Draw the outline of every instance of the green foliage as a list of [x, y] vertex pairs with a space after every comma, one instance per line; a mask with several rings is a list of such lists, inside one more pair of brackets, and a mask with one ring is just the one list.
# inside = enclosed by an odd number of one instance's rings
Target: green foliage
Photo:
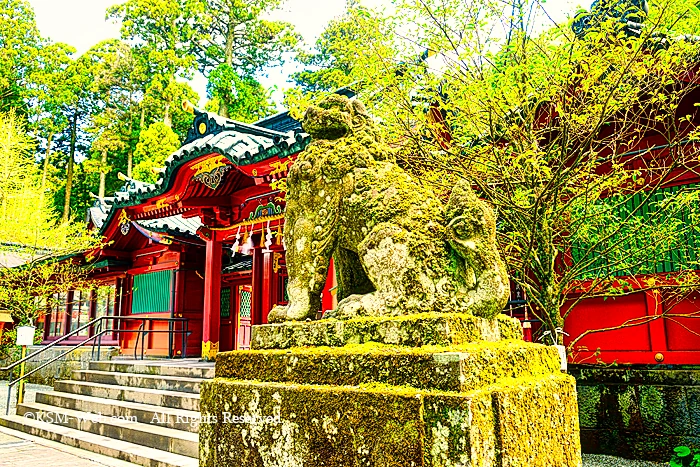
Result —
[[689, 447], [685, 446], [679, 446], [674, 449], [674, 454], [671, 458], [670, 463], [669, 462], [670, 467], [696, 467], [700, 466], [700, 453], [694, 453]]
[[[224, 115], [232, 114], [235, 118], [252, 121], [268, 114], [272, 108], [268, 93], [252, 76], [264, 67], [281, 63], [282, 54], [291, 51], [299, 39], [288, 24], [264, 20], [260, 16], [280, 5], [277, 1], [256, 2], [188, 0], [129, 0], [107, 9], [107, 17], [121, 22], [123, 37], [98, 43], [80, 57], [75, 56], [75, 49], [67, 44], [55, 43], [40, 36], [30, 4], [24, 0], [0, 0], [0, 112], [14, 107], [17, 115], [26, 116], [27, 129], [32, 138], [28, 149], [35, 161], [42, 164], [40, 180], [33, 180], [49, 203], [46, 210], [61, 212], [63, 224], [73, 216], [82, 220], [84, 209], [92, 203], [91, 192], [105, 197], [122, 185], [116, 174], [123, 172], [130, 176], [140, 162], [139, 173], [153, 181], [151, 168], [161, 164], [163, 157], [135, 153], [142, 134], [155, 122], [161, 121], [183, 140], [194, 117], [182, 109], [182, 101], [199, 102], [199, 97], [183, 79], [189, 79], [197, 65], [207, 73], [225, 62], [239, 74], [230, 80], [230, 73], [214, 74], [211, 89], [215, 107]], [[175, 147], [168, 142], [168, 151]]]
[[23, 124], [11, 111], [9, 114], [0, 114], [0, 242], [16, 244], [31, 245], [39, 248], [54, 247], [63, 249], [77, 232], [76, 227], [69, 224], [56, 225], [56, 214], [51, 210], [48, 197], [41, 190], [40, 173], [34, 162], [32, 153], [33, 142], [25, 132]]
[[[362, 40], [352, 43], [356, 56], [348, 77], [373, 115], [381, 119], [384, 138], [399, 147], [398, 162], [445, 197], [459, 179], [468, 179], [499, 213], [499, 244], [508, 264], [510, 276], [524, 288], [536, 316], [552, 331], [561, 326], [571, 309], [566, 299], [575, 293], [575, 302], [589, 297], [624, 294], [634, 290], [664, 289], [665, 310], [700, 283], [691, 240], [700, 226], [698, 207], [700, 190], [690, 187], [656, 196], [698, 159], [695, 147], [682, 141], [698, 139], [691, 95], [697, 88], [697, 79], [687, 79], [682, 87], [676, 83], [693, 68], [700, 49], [697, 42], [667, 39], [700, 31], [699, 9], [677, 0], [664, 0], [653, 5], [641, 38], [627, 37], [614, 21], [605, 22], [580, 40], [575, 38], [568, 24], [540, 27], [549, 20], [536, 7], [505, 12], [501, 3], [484, 1], [467, 7], [459, 0], [398, 2], [393, 17], [378, 19], [378, 29], [356, 22]], [[620, 272], [649, 272], [672, 254], [677, 270], [668, 280], [619, 280]], [[298, 92], [287, 96], [295, 115], [316, 98], [315, 94]], [[669, 152], [639, 151], [650, 134]], [[331, 43], [323, 47], [342, 57], [343, 40], [324, 35]], [[313, 92], [315, 80], [299, 83]], [[627, 208], [636, 197], [636, 208]], [[589, 280], [584, 288], [580, 278]]]
[[303, 71], [292, 74], [291, 78], [300, 89], [305, 92], [334, 91], [352, 83], [354, 78], [352, 72], [358, 61], [357, 50], [362, 48], [362, 43], [367, 41], [368, 35], [373, 41], [381, 32], [381, 21], [380, 17], [364, 7], [354, 4], [350, 4], [342, 17], [332, 20], [318, 39], [313, 52], [300, 52], [296, 59], [307, 67]]
[[291, 24], [284, 22], [267, 20], [262, 18], [281, 4], [281, 0], [198, 0], [199, 9], [195, 23], [196, 35], [191, 47], [201, 71], [209, 74], [208, 94], [212, 101], [209, 108], [223, 116], [249, 122], [267, 116], [273, 108], [268, 92], [254, 78], [255, 74], [267, 67], [282, 65], [284, 54], [292, 51], [300, 40], [300, 36], [295, 33]]
[[21, 267], [7, 268], [0, 270], [0, 307], [10, 312], [15, 320], [20, 325], [32, 325], [51, 308], [54, 294], [88, 288], [90, 282], [85, 268], [70, 261], [62, 261], [39, 254], [35, 251], [29, 251], [31, 260]]
[[207, 89], [209, 97], [213, 101], [209, 111], [219, 112], [222, 103], [226, 103], [228, 118], [245, 122], [254, 122], [271, 114], [274, 109], [274, 104], [271, 100], [269, 92], [257, 81], [252, 76], [240, 76], [230, 65], [221, 64], [210, 73]]
[[197, 40], [192, 43], [200, 69], [204, 72], [209, 72], [221, 65], [226, 64], [243, 75], [249, 76], [266, 67], [281, 65], [283, 61], [283, 54], [292, 51], [301, 38], [289, 23], [264, 19], [264, 16], [281, 5], [282, 0], [199, 0], [196, 24]]
[[5, 252], [23, 259], [27, 263], [20, 267], [9, 268], [0, 263], [0, 309], [10, 311], [20, 324], [33, 322], [45, 312], [47, 304], [41, 298], [51, 296], [58, 291], [66, 290], [84, 280], [85, 272], [70, 261], [64, 262], [54, 261], [47, 258], [69, 254], [96, 246], [96, 241], [85, 232], [83, 227], [65, 223], [59, 223], [56, 215], [48, 206], [49, 201], [42, 190], [39, 171], [32, 157], [32, 142], [25, 132], [22, 124], [11, 111], [5, 115], [0, 113], [0, 242]]
[[172, 129], [162, 123], [158, 122], [151, 125], [147, 130], [142, 133], [134, 155], [138, 162], [134, 169], [134, 177], [139, 180], [146, 182], [153, 183], [157, 180], [157, 173], [155, 169], [163, 168], [166, 158], [180, 146], [180, 142], [178, 137]]
[[20, 111], [26, 111], [25, 90], [36, 63], [42, 41], [36, 26], [34, 13], [28, 2], [23, 0], [1, 0], [0, 5], [0, 112], [5, 112], [13, 108]]
[[188, 75], [193, 65], [193, 58], [189, 53], [189, 44], [194, 40], [194, 14], [198, 8], [196, 2], [188, 0], [129, 0], [111, 7], [107, 11], [108, 17], [121, 21], [122, 27], [122, 36], [125, 40], [132, 41], [134, 45], [147, 60], [151, 74], [164, 76], [168, 81], [179, 74]]

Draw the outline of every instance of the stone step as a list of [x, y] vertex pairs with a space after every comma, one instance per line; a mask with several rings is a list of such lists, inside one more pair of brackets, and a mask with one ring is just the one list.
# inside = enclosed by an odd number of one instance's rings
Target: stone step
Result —
[[[116, 439], [63, 426], [30, 419], [17, 415], [0, 417], [0, 425], [15, 430], [89, 451], [144, 466], [153, 467], [198, 467], [198, 461], [196, 457], [189, 457], [160, 450], [122, 440]], [[36, 465], [44, 465], [39, 459]], [[50, 463], [49, 459], [44, 460]]]
[[355, 345], [339, 348], [318, 347], [228, 352], [217, 355], [216, 376], [233, 379], [320, 385], [355, 386], [376, 383], [425, 389], [462, 392], [475, 390], [495, 383], [505, 378], [535, 377], [559, 372], [560, 362], [558, 354], [554, 347], [513, 340], [497, 342], [485, 342], [452, 346], [448, 348], [436, 346], [413, 348], [372, 343]]
[[125, 441], [140, 445], [189, 457], [198, 457], [198, 437], [196, 433], [192, 433], [161, 426], [141, 423], [133, 419], [122, 416], [113, 417], [94, 414], [37, 403], [18, 404], [17, 415], [28, 418]]
[[200, 393], [200, 383], [204, 380], [201, 378], [192, 378], [173, 376], [166, 376], [145, 374], [110, 372], [106, 371], [88, 370], [79, 370], [73, 372], [72, 380], [89, 382], [112, 385], [153, 389], [192, 393]]
[[89, 363], [89, 369], [101, 371], [169, 376], [200, 378], [204, 378], [209, 379], [214, 377], [214, 367], [212, 363], [208, 362], [193, 362], [189, 361], [185, 364], [180, 361], [165, 362], [141, 361], [135, 361], [94, 361]]
[[199, 411], [200, 397], [198, 393], [182, 392], [167, 390], [133, 387], [82, 381], [64, 380], [66, 381], [57, 381], [54, 385], [55, 391], [109, 399], [138, 403], [193, 411]]
[[54, 391], [37, 393], [35, 399], [37, 403], [94, 414], [100, 414], [108, 417], [117, 416], [123, 416], [136, 419], [140, 423], [151, 424], [196, 433], [198, 432], [200, 412], [178, 409], [140, 403], [116, 400]]

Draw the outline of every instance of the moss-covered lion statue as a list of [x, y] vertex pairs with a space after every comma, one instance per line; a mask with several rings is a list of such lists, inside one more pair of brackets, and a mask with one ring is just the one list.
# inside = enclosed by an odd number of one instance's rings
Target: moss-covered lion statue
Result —
[[490, 318], [498, 314], [506, 304], [510, 285], [495, 241], [495, 217], [491, 208], [477, 197], [466, 182], [456, 185], [446, 206], [426, 187], [415, 181], [391, 160], [391, 150], [379, 137], [376, 127], [360, 102], [336, 94], [306, 112], [302, 126], [314, 139], [289, 170], [285, 229], [284, 233], [287, 255], [289, 306], [277, 306], [269, 313], [268, 322], [295, 321], [313, 319], [319, 309], [330, 261], [334, 256], [338, 283], [338, 308], [326, 315], [341, 319], [382, 315], [402, 315], [423, 312], [462, 312]]

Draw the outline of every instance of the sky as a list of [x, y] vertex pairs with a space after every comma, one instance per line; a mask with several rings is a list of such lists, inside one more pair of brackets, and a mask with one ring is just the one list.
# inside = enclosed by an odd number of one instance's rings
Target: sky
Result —
[[[35, 11], [38, 28], [43, 36], [51, 39], [55, 42], [64, 42], [76, 48], [78, 55], [86, 51], [92, 46], [104, 40], [119, 37], [119, 25], [105, 19], [105, 12], [108, 7], [120, 2], [116, 0], [29, 0]], [[278, 11], [271, 14], [271, 19], [283, 20], [292, 23], [308, 44], [312, 45], [330, 20], [341, 15], [347, 0], [287, 0]], [[275, 101], [281, 102], [283, 89], [292, 86], [287, 80], [290, 73], [297, 69], [297, 65], [289, 63], [280, 68], [268, 70], [265, 76], [260, 76], [261, 83], [267, 87], [275, 87], [279, 90], [273, 94]], [[567, 15], [576, 11], [573, 5], [580, 3], [573, 0], [549, 0], [544, 4], [549, 14], [559, 22]], [[192, 87], [200, 94], [200, 108], [206, 101], [206, 79], [199, 73], [191, 83]], [[391, 0], [363, 0], [362, 4], [371, 7], [379, 7], [389, 5]]]

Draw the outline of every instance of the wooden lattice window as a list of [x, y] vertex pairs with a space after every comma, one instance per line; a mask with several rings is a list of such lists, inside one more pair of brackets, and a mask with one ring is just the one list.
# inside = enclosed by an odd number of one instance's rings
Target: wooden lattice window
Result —
[[251, 291], [245, 290], [241, 287], [239, 290], [240, 295], [239, 302], [240, 306], [239, 307], [239, 316], [242, 318], [251, 318], [252, 302], [252, 295]]
[[220, 309], [220, 318], [230, 318], [231, 298], [231, 287], [221, 288]]
[[[640, 274], [669, 273], [687, 269], [694, 269], [700, 259], [696, 249], [700, 242], [700, 235], [695, 231], [688, 230], [663, 252], [656, 254], [655, 261], [643, 260], [650, 245], [636, 239], [640, 236], [630, 232], [631, 227], [637, 223], [650, 226], [673, 223], [687, 224], [691, 222], [689, 209], [678, 210], [670, 217], [658, 207], [666, 200], [676, 196], [680, 190], [699, 190], [700, 185], [689, 184], [680, 186], [658, 188], [647, 201], [649, 194], [640, 192], [626, 197], [623, 195], [601, 200], [596, 204], [597, 208], [607, 212], [605, 225], [600, 228], [619, 228], [621, 232], [611, 235], [608, 240], [597, 247], [596, 251], [591, 251], [591, 243], [581, 239], [573, 243], [571, 250], [571, 259], [574, 263], [583, 262], [591, 264], [587, 270], [582, 271], [577, 279], [590, 279], [599, 276], [602, 272], [615, 276], [623, 276]], [[640, 251], [639, 261], [629, 252]], [[608, 245], [615, 245], [614, 249], [608, 249]]]

